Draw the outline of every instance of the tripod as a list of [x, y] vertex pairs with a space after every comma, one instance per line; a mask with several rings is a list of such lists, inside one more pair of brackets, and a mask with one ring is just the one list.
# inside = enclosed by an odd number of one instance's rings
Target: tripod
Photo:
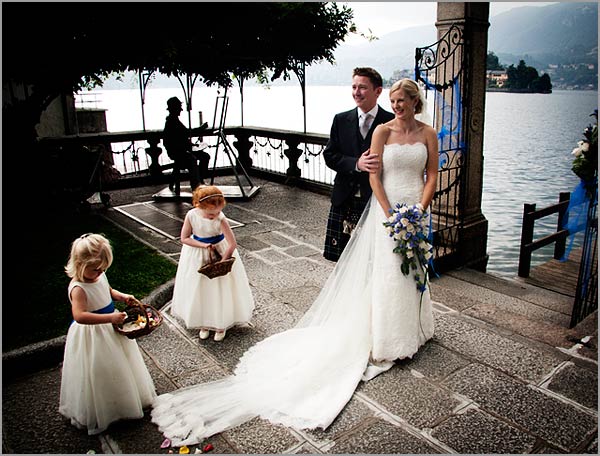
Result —
[[[223, 186], [219, 186], [224, 193], [226, 197], [231, 198], [240, 197], [247, 200], [261, 188], [254, 185], [240, 160], [235, 154], [228, 140], [224, 131], [229, 99], [227, 93], [227, 88], [225, 87], [223, 95], [217, 95], [215, 102], [215, 107], [213, 119], [213, 129], [217, 134], [217, 142], [215, 146], [215, 153], [213, 163], [212, 174], [210, 183], [213, 185], [216, 172], [217, 159], [220, 146], [222, 146], [235, 176], [238, 186]], [[244, 187], [240, 179], [238, 168], [246, 179], [248, 186]], [[217, 117], [219, 122], [217, 128]]]

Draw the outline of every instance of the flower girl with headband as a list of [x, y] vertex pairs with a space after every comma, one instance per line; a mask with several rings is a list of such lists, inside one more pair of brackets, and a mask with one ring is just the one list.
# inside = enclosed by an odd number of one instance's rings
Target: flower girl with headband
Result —
[[72, 279], [68, 287], [68, 296], [72, 306], [73, 321], [68, 330], [64, 353], [59, 405], [59, 412], [80, 429], [86, 429], [89, 435], [101, 433], [113, 422], [122, 419], [142, 418], [144, 414], [143, 408], [151, 405], [156, 396], [154, 384], [136, 341], [117, 333], [112, 324], [122, 324], [127, 314], [115, 310], [113, 300], [131, 303], [135, 301], [134, 295], [122, 293], [110, 286], [105, 273], [112, 263], [113, 255], [109, 241], [103, 235], [90, 233], [73, 240], [70, 256], [64, 271]]
[[[236, 249], [237, 243], [231, 227], [222, 211], [226, 204], [225, 196], [218, 187], [201, 185], [194, 190], [192, 198], [193, 208], [187, 212], [181, 231], [182, 248], [176, 276], [171, 310], [172, 314], [182, 319], [187, 328], [199, 328], [199, 339], [207, 339], [211, 330], [215, 331], [214, 340], [221, 341], [225, 336], [226, 330], [234, 326], [249, 323], [254, 309], [254, 302], [246, 272]], [[211, 278], [199, 273], [198, 269], [212, 261], [215, 250], [225, 260], [235, 257], [231, 272], [219, 277]]]

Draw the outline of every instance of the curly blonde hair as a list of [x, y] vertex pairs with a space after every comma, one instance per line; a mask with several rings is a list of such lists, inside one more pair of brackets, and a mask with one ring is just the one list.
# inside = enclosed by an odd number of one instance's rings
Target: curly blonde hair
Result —
[[200, 209], [214, 209], [226, 206], [226, 201], [222, 191], [218, 187], [211, 185], [200, 185], [193, 190], [192, 201], [193, 206]]
[[397, 81], [391, 86], [389, 93], [390, 95], [399, 89], [403, 89], [406, 95], [408, 95], [412, 100], [416, 99], [418, 100], [415, 106], [415, 114], [421, 113], [423, 108], [423, 102], [421, 98], [418, 84], [413, 80], [408, 78], [404, 78]]
[[94, 266], [104, 270], [108, 269], [111, 265], [113, 261], [113, 253], [109, 240], [100, 234], [87, 233], [72, 241], [70, 255], [65, 269], [66, 275], [78, 281], [84, 281], [83, 273], [87, 266]]

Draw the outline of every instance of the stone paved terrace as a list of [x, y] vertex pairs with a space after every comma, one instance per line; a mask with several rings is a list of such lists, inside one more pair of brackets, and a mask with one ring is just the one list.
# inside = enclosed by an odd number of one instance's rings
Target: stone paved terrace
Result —
[[[431, 282], [432, 297], [435, 302], [436, 336], [413, 359], [400, 362], [389, 371], [366, 384], [361, 383], [346, 408], [327, 430], [296, 431], [258, 419], [205, 440], [215, 445], [213, 452], [250, 454], [317, 453], [407, 454], [414, 453], [598, 453], [597, 424], [597, 319], [595, 313], [571, 331], [568, 327], [571, 298], [518, 281], [466, 269], [446, 273]], [[152, 334], [138, 340], [159, 393], [227, 376], [245, 349], [270, 335], [291, 327], [311, 304], [334, 265], [320, 256], [329, 202], [325, 196], [260, 180], [261, 191], [250, 201], [230, 201], [224, 213], [239, 225], [234, 228], [257, 306], [251, 326], [230, 330], [223, 342], [199, 341], [196, 331], [188, 330], [169, 313], [171, 282], [150, 298], [162, 308], [166, 322]], [[115, 423], [103, 435], [90, 437], [74, 428], [57, 413], [60, 382], [60, 365], [3, 384], [3, 453], [87, 453], [168, 453], [159, 447], [163, 438], [146, 414], [145, 419]], [[181, 247], [177, 238], [188, 203], [153, 202], [151, 197], [160, 187], [111, 192], [112, 207], [105, 212], [107, 217], [176, 261]], [[38, 346], [37, 351], [61, 350], [61, 340]], [[591, 336], [590, 343], [578, 343], [584, 336]]]

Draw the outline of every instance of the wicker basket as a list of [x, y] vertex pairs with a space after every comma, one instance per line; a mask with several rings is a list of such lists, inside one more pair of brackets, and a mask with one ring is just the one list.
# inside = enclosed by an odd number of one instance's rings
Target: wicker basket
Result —
[[226, 260], [221, 260], [220, 254], [215, 250], [211, 248], [211, 261], [198, 269], [198, 272], [206, 276], [210, 279], [226, 275], [230, 272], [235, 261], [235, 257], [231, 257]]
[[122, 324], [113, 324], [115, 331], [131, 339], [134, 339], [149, 334], [160, 326], [163, 322], [163, 318], [160, 312], [152, 306], [136, 300], [136, 304], [128, 306], [125, 310], [127, 316]]

